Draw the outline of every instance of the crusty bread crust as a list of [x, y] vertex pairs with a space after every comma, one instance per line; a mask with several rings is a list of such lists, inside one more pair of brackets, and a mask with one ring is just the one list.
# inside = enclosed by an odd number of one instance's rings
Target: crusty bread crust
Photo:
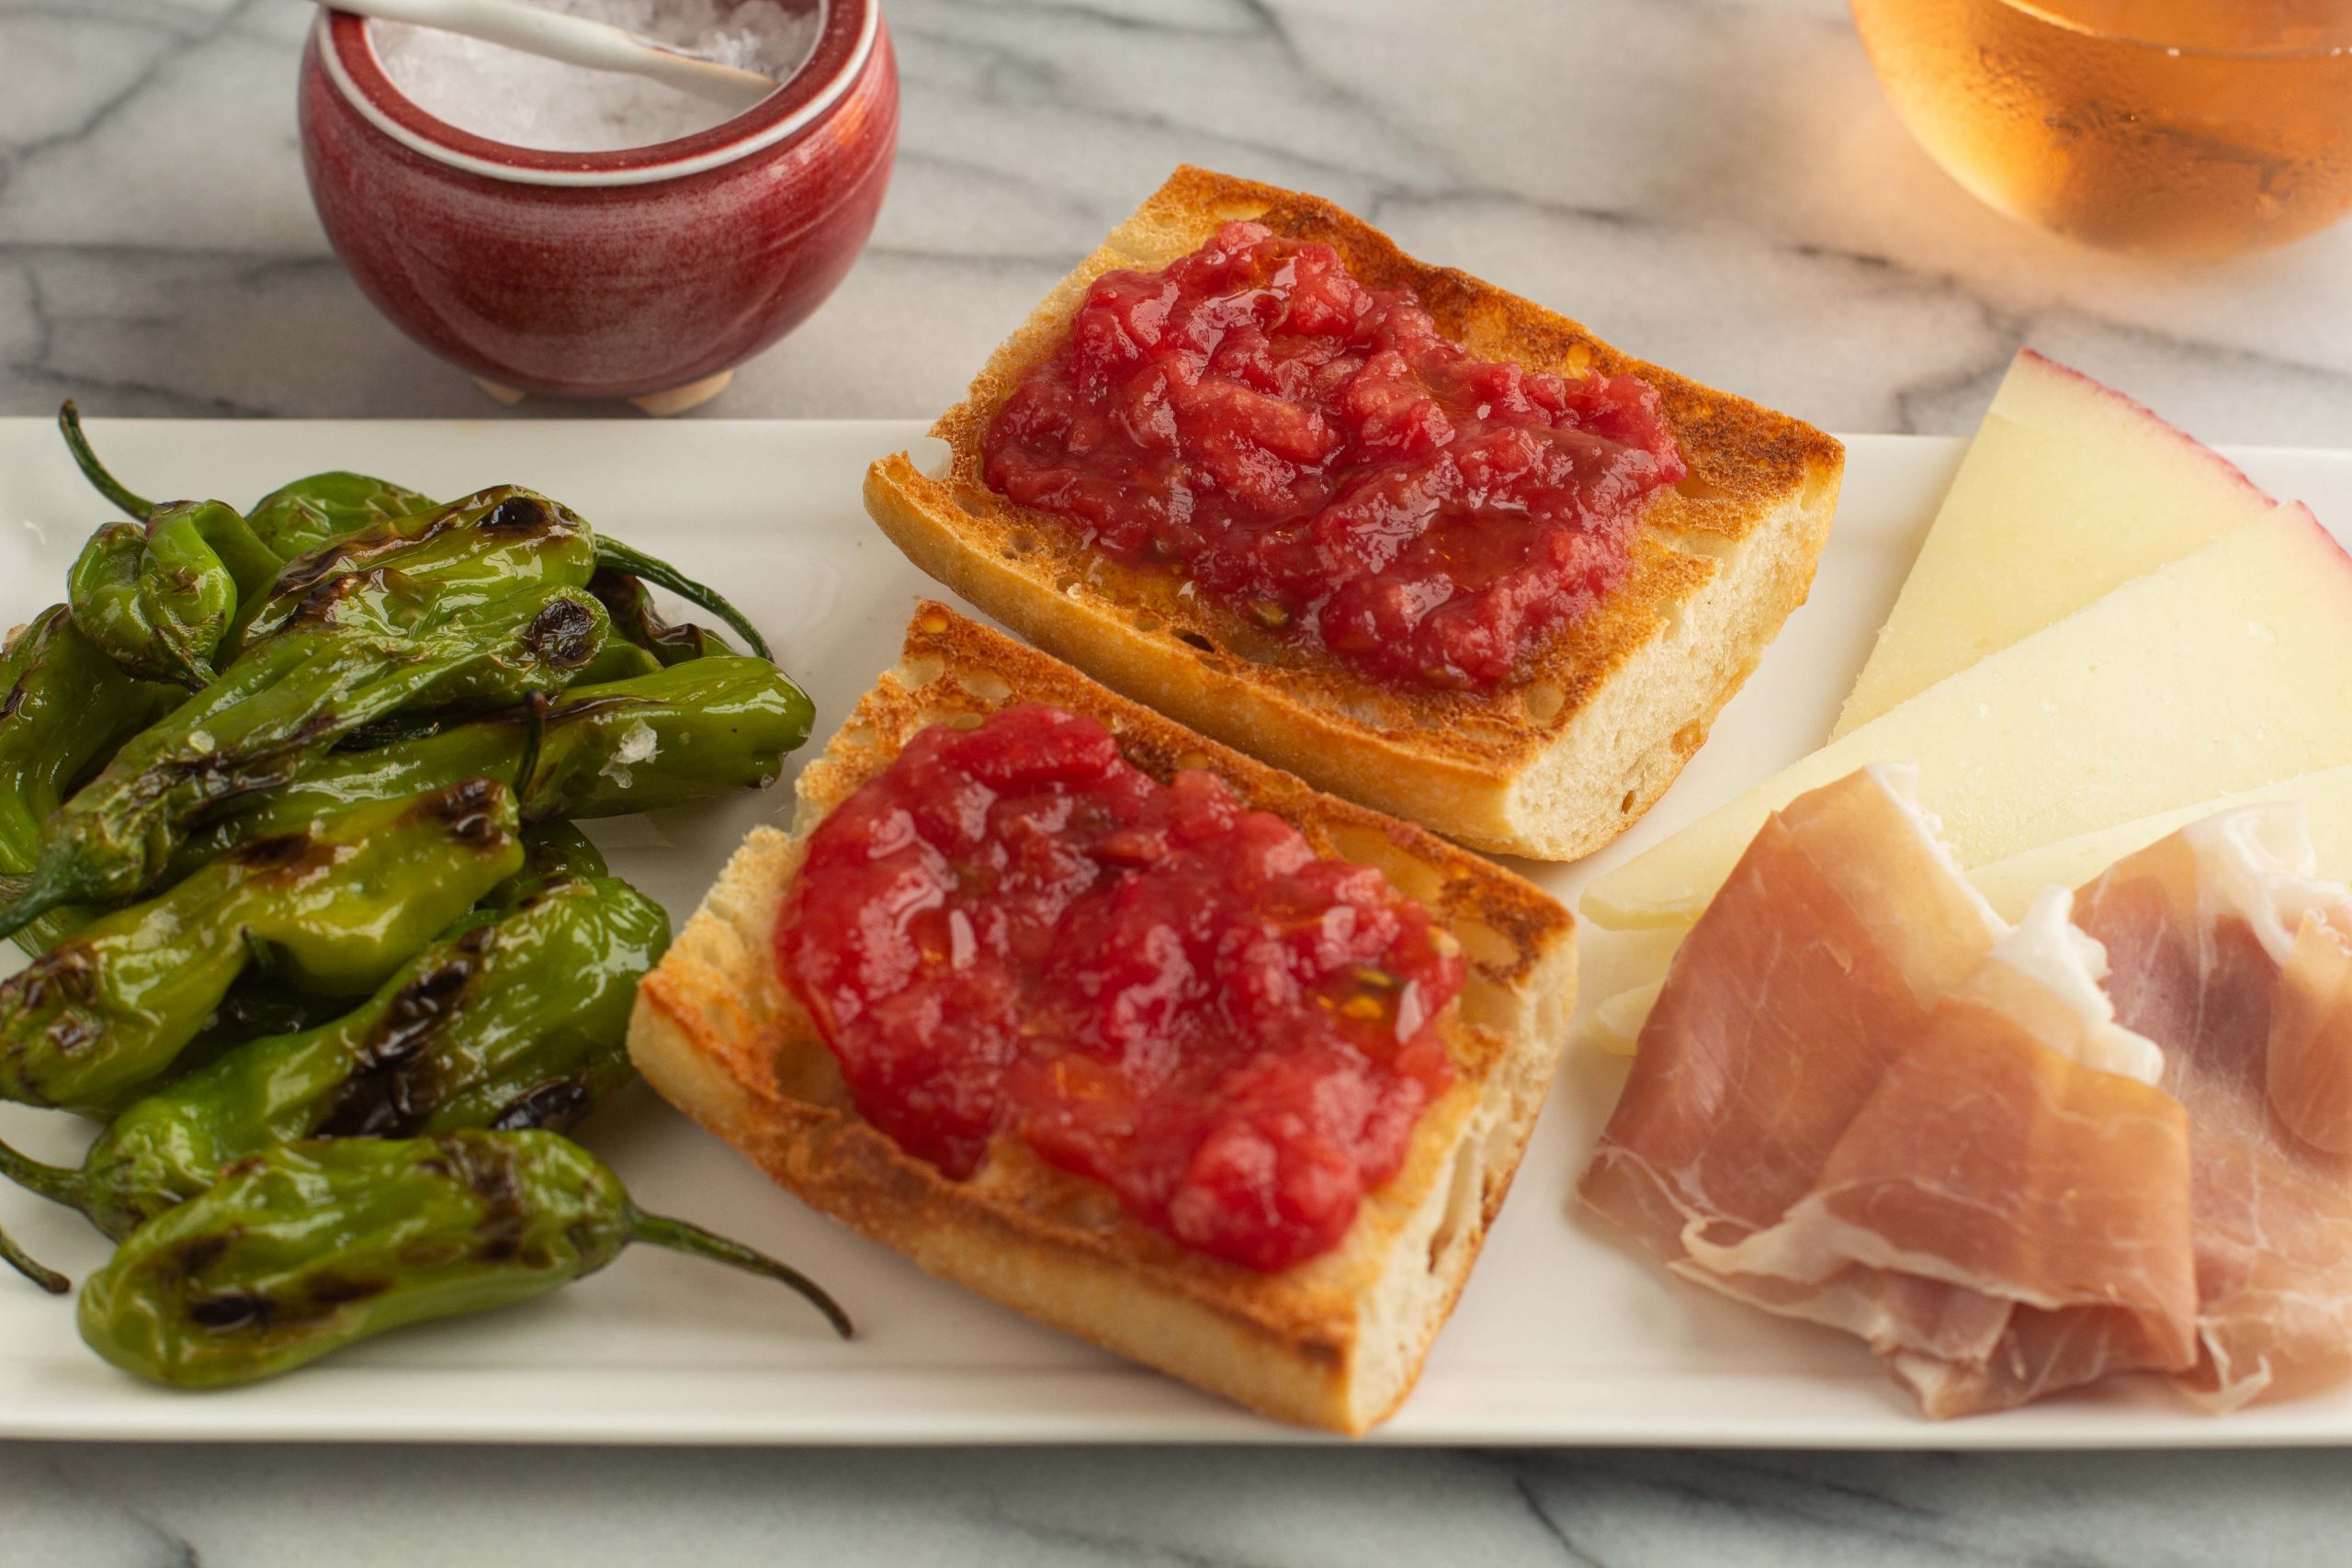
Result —
[[[1413, 261], [1371, 226], [1314, 197], [1186, 166], [1046, 297], [933, 429], [953, 451], [944, 473], [926, 476], [905, 453], [875, 463], [865, 486], [868, 512], [917, 566], [1009, 626], [1125, 694], [1334, 792], [1417, 821], [1477, 847], [1550, 859], [1574, 859], [1610, 842], [1662, 795], [1808, 589], [1834, 511], [1844, 460], [1840, 444], [1811, 426], [1617, 352], [1575, 322], [1462, 273]], [[1657, 387], [1690, 471], [1687, 481], [1650, 502], [1633, 544], [1630, 576], [1590, 614], [1555, 633], [1524, 681], [1490, 694], [1393, 689], [1354, 677], [1324, 653], [1275, 640], [1243, 618], [1101, 556], [1057, 519], [1007, 502], [981, 481], [981, 442], [995, 412], [1031, 367], [1055, 351], [1088, 285], [1112, 268], [1157, 269], [1194, 249], [1230, 219], [1253, 219], [1283, 234], [1334, 244], [1358, 276], [1377, 287], [1411, 286], [1444, 332], [1474, 354], [1569, 375], [1633, 373]]]
[[[1508, 1190], [1565, 1039], [1575, 996], [1573, 919], [1555, 901], [1521, 879], [1410, 826], [1325, 795], [1108, 692], [1061, 663], [928, 602], [910, 626], [900, 667], [884, 675], [800, 780], [794, 833], [755, 829], [637, 994], [630, 1052], [652, 1086], [805, 1201], [936, 1273], [1054, 1325], [1278, 1417], [1356, 1434], [1385, 1417], [1408, 1393]], [[1339, 1249], [1275, 1275], [1260, 1274], [1194, 1252], [1125, 1216], [1105, 1187], [1044, 1164], [1015, 1136], [1001, 1137], [977, 1175], [958, 1182], [910, 1156], [857, 1115], [811, 1020], [776, 978], [772, 946], [778, 910], [812, 828], [929, 723], [972, 720], [1016, 701], [1046, 701], [1102, 719], [1133, 763], [1164, 779], [1180, 766], [1213, 769], [1250, 805], [1291, 820], [1321, 852], [1380, 865], [1400, 888], [1427, 904], [1463, 944], [1472, 973], [1461, 1001], [1441, 1021], [1458, 1081], [1422, 1117], [1402, 1171], [1366, 1201]]]

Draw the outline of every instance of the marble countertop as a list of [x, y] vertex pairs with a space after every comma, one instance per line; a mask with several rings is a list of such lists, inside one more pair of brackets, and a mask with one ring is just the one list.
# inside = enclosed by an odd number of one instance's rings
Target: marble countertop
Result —
[[[2352, 434], [2352, 230], [2223, 266], [2170, 267], [2094, 255], [2020, 230], [1974, 203], [1915, 150], [1880, 98], [1838, 0], [889, 0], [907, 95], [899, 166], [874, 244], [830, 306], [706, 410], [723, 416], [907, 416], [933, 412], [1039, 292], [1180, 160], [1317, 189], [1389, 228], [1400, 241], [1562, 309], [1643, 355], [1843, 431], [1966, 432], [2016, 346], [2027, 342], [2124, 386], [2212, 441], [2345, 445]], [[0, 1447], [0, 1559], [13, 1564], [181, 1564], [749, 1562], [1294, 1564], [1423, 1561], [1553, 1563], [2301, 1562], [2318, 1556], [2352, 1461], [2325, 1453], [2032, 1457], [1406, 1453], [1397, 1451], [747, 1452]], [[634, 412], [532, 402], [508, 414], [376, 317], [325, 246], [304, 191], [292, 130], [294, 59], [310, 8], [295, 0], [0, 0], [0, 413], [49, 414], [64, 395], [104, 415], [521, 416]]]

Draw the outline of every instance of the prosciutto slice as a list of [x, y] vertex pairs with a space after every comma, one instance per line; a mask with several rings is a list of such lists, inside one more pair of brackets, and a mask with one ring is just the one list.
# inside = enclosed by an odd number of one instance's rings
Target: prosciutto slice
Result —
[[1905, 770], [1877, 767], [1803, 796], [1769, 820], [1680, 950], [1643, 1032], [1626, 1089], [1579, 1186], [1582, 1196], [1684, 1276], [1770, 1311], [1838, 1326], [1865, 1339], [1934, 1416], [1998, 1409], [2125, 1371], [2157, 1371], [2212, 1409], [2307, 1392], [2352, 1377], [2352, 889], [2319, 879], [2299, 805], [2249, 807], [2201, 820], [2120, 862], [2075, 894], [2049, 889], [2013, 932], [1970, 890], [1914, 803]]
[[2097, 983], [2104, 963], [2096, 943], [2067, 925], [2069, 895], [2053, 888], [1905, 1043], [1832, 1149], [1816, 1183], [1776, 1224], [1726, 1248], [1694, 1241], [1685, 1272], [1770, 1309], [1841, 1326], [1865, 1338], [1934, 1416], [1996, 1410], [2122, 1371], [2181, 1371], [2194, 1363], [2198, 1292], [2191, 1260], [2189, 1126], [2181, 1102], [2153, 1086], [2163, 1064], [2154, 1043], [2120, 1027]]
[[1579, 1186], [1583, 1197], [1685, 1277], [1768, 1310], [1837, 1325], [1866, 1339], [1933, 1416], [1996, 1409], [2123, 1370], [2182, 1371], [2198, 1357], [2188, 1119], [2179, 1100], [2154, 1086], [2163, 1064], [2155, 1044], [2119, 1024], [2098, 982], [2106, 962], [2096, 942], [2068, 924], [2068, 895], [2054, 891], [2013, 934], [1972, 889], [1914, 802], [1910, 771], [1882, 766], [1804, 795], [1769, 820], [1681, 948], [1643, 1032], [1626, 1088]]
[[1976, 966], [2001, 933], [2002, 923], [1965, 882], [1913, 801], [1917, 770], [1884, 765], [1861, 771], [1798, 798], [1768, 820], [1681, 947], [1641, 1035], [1630, 1078], [1579, 1187], [1584, 1200], [1670, 1264], [1684, 1264], [1693, 1240], [1724, 1247], [1772, 1224], [1816, 1185], [1826, 1161], [1899, 1050], [1923, 1027], [1938, 998]]
[[2080, 892], [2074, 919], [2109, 953], [2109, 988], [2121, 1023], [2158, 1042], [2166, 1055], [2163, 1085], [2186, 1105], [2191, 1121], [2199, 1360], [2182, 1382], [2215, 1408], [2310, 1391], [2352, 1374], [2352, 1014], [2344, 989], [2352, 966], [2352, 894], [2312, 878], [2312, 860], [2300, 807], [2271, 804], [2208, 818], [2119, 863]]

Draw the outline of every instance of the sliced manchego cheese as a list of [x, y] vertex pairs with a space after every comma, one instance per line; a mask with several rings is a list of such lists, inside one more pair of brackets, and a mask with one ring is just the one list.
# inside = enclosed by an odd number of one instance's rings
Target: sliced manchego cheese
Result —
[[2290, 504], [1966, 668], [1822, 750], [1593, 883], [1583, 897], [1588, 917], [1608, 929], [1667, 927], [1694, 920], [1769, 813], [1801, 794], [1871, 762], [1910, 761], [1921, 765], [1920, 798], [1965, 866], [1981, 864], [2064, 838], [2352, 762], [2352, 561], [2303, 507]]
[[1969, 870], [1969, 879], [2006, 919], [2017, 920], [2040, 890], [2051, 885], [2077, 889], [2120, 861], [2196, 820], [2239, 807], [2279, 801], [2299, 801], [2304, 806], [2318, 876], [2324, 881], [2352, 884], [2352, 765], [2281, 781], [2278, 784], [2167, 811], [2041, 846]]
[[2275, 504], [2233, 466], [2135, 401], [2087, 377], [2026, 349], [2016, 357], [1970, 447], [1831, 737], [1839, 738], [1947, 677], [2102, 597], [2116, 587], [2177, 559], [2266, 514]]
[[1589, 1039], [1613, 1055], [1629, 1055], [1634, 1052], [1643, 1026], [1664, 988], [1663, 976], [1604, 998], [1595, 1009], [1589, 1029]]
[[[2327, 882], [2352, 884], [2352, 765], [2290, 778], [2268, 786], [2207, 800], [2039, 846], [1969, 870], [1967, 877], [2004, 920], [2019, 921], [2042, 890], [2051, 886], [2080, 888], [2117, 862], [2197, 820], [2240, 807], [2276, 801], [2298, 801], [2304, 805], [2317, 877]], [[1645, 942], [1623, 964], [1617, 977], [1623, 987], [1596, 1004], [1588, 1031], [1590, 1040], [1614, 1054], [1630, 1054], [1664, 984], [1664, 975], [1679, 945], [1679, 931], [1644, 933]], [[1625, 984], [1626, 974], [1645, 966], [1651, 976]]]

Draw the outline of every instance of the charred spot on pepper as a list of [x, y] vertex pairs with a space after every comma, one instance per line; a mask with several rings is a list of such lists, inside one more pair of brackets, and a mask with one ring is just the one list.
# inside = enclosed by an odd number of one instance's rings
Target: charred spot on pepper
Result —
[[514, 1163], [493, 1151], [481, 1151], [491, 1157], [476, 1157], [474, 1145], [460, 1138], [446, 1136], [436, 1141], [449, 1156], [458, 1177], [483, 1206], [484, 1213], [475, 1231], [474, 1256], [490, 1263], [510, 1262], [519, 1256], [528, 1227], [525, 1196]]
[[463, 1243], [447, 1237], [425, 1236], [403, 1242], [394, 1253], [394, 1261], [403, 1270], [423, 1271], [445, 1269], [464, 1261], [469, 1251]]
[[189, 1299], [184, 1307], [189, 1322], [209, 1333], [220, 1336], [266, 1328], [277, 1314], [277, 1304], [271, 1298], [251, 1291], [229, 1289]]
[[334, 546], [293, 561], [281, 570], [275, 586], [275, 593], [299, 592], [306, 595], [303, 604], [298, 607], [295, 614], [300, 616], [309, 606], [308, 592], [329, 579], [342, 577], [347, 558], [346, 548], [342, 546]]
[[445, 509], [414, 536], [403, 536], [380, 524], [324, 546], [289, 563], [278, 575], [273, 594], [305, 591], [331, 578], [347, 578], [361, 570], [361, 565], [370, 555], [430, 540], [451, 526], [458, 513], [454, 509]]
[[514, 1131], [530, 1130], [564, 1131], [576, 1124], [594, 1102], [589, 1086], [575, 1078], [548, 1080], [527, 1089], [508, 1103], [487, 1124], [492, 1131]]
[[479, 949], [472, 949], [406, 984], [387, 1005], [385, 1015], [356, 1055], [354, 1074], [340, 1085], [310, 1130], [312, 1137], [396, 1137], [414, 1134], [428, 1121], [443, 1099], [440, 1075], [430, 1061], [419, 1059], [436, 1033], [457, 1016], [480, 976]]
[[481, 519], [478, 526], [485, 531], [505, 531], [526, 532], [544, 528], [553, 520], [548, 507], [538, 497], [527, 494], [514, 494], [501, 501]]
[[326, 1310], [367, 1301], [386, 1293], [391, 1289], [392, 1281], [388, 1279], [325, 1273], [307, 1280], [301, 1290], [306, 1304]]
[[524, 1235], [519, 1219], [502, 1219], [483, 1224], [479, 1230], [475, 1256], [481, 1263], [504, 1264], [514, 1262], [522, 1255]]
[[537, 615], [522, 635], [523, 643], [542, 663], [560, 671], [587, 664], [599, 649], [598, 619], [585, 605], [566, 597], [551, 603]]
[[424, 795], [404, 816], [405, 820], [438, 823], [455, 841], [472, 847], [491, 847], [503, 842], [508, 835], [497, 818], [497, 810], [506, 787], [497, 780], [476, 775]]
[[230, 849], [223, 857], [233, 863], [259, 871], [282, 868], [299, 862], [314, 842], [312, 836], [305, 832], [292, 832], [252, 840]]
[[36, 1011], [53, 1006], [87, 1005], [96, 998], [99, 962], [96, 952], [85, 939], [75, 937], [36, 957], [6, 986], [15, 991], [26, 1010]]
[[[177, 1244], [164, 1258], [163, 1265], [169, 1276], [182, 1280], [192, 1279], [210, 1267], [225, 1255], [240, 1232], [232, 1229], [211, 1234], [192, 1236]], [[224, 1177], [236, 1169], [232, 1165]]]
[[407, 1077], [394, 1069], [360, 1077], [343, 1085], [310, 1131], [309, 1136], [323, 1138], [392, 1138], [413, 1135], [428, 1117], [432, 1106], [417, 1102]]
[[478, 949], [461, 950], [458, 955], [409, 981], [390, 999], [381, 1021], [361, 1055], [370, 1067], [387, 1065], [411, 1057], [427, 1043], [434, 1032], [454, 1019], [481, 972]]
[[[414, 607], [424, 605], [428, 598], [407, 575], [390, 568], [376, 568], [364, 570], [344, 570], [306, 589], [279, 628], [281, 632], [301, 625], [328, 623], [343, 603], [376, 594], [397, 598]], [[281, 591], [288, 586], [286, 579], [280, 578]]]
[[45, 1040], [61, 1056], [73, 1057], [104, 1038], [105, 1031], [96, 1021], [78, 1011], [68, 1011], [51, 1021], [44, 1032]]
[[503, 1158], [479, 1159], [470, 1157], [461, 1150], [456, 1156], [458, 1176], [493, 1218], [519, 1214], [522, 1208], [522, 1190], [514, 1164]]

